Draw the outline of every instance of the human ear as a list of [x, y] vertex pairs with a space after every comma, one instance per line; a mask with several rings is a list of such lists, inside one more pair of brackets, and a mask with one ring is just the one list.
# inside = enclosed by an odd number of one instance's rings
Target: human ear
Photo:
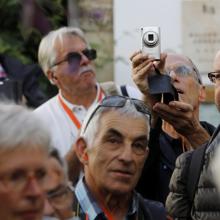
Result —
[[81, 138], [77, 139], [75, 146], [75, 151], [77, 155], [78, 159], [79, 157], [80, 162], [84, 164], [85, 166], [88, 162], [88, 152], [87, 152], [88, 150], [86, 140], [85, 142], [84, 138], [80, 137]]
[[205, 86], [204, 85], [200, 85], [199, 94], [199, 100], [200, 102], [204, 102], [206, 99], [206, 93]]
[[47, 76], [49, 80], [52, 85], [56, 85], [57, 83], [57, 77], [55, 76], [55, 72], [53, 70], [49, 69], [47, 72]]

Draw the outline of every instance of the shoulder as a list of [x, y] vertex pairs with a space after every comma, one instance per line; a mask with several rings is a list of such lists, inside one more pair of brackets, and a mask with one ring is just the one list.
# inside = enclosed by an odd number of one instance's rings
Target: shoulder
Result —
[[48, 115], [46, 114], [50, 112], [53, 113], [51, 112], [56, 112], [56, 110], [58, 106], [57, 96], [55, 96], [53, 97], [38, 107], [34, 110], [34, 113], [38, 115], [44, 114]]
[[205, 121], [200, 121], [200, 123], [205, 130], [211, 135], [213, 134], [216, 128], [216, 127], [209, 123]]
[[[140, 99], [141, 101], [142, 97], [142, 94], [141, 93], [136, 87], [128, 85], [124, 85], [124, 86], [126, 89], [128, 96], [132, 98]], [[121, 85], [120, 88], [122, 87]]]
[[139, 198], [140, 206], [144, 205], [143, 206], [142, 208], [145, 209], [144, 212], [149, 212], [152, 217], [152, 219], [163, 220], [167, 219], [166, 218], [166, 212], [163, 204], [160, 202], [152, 200], [146, 199], [139, 195]]

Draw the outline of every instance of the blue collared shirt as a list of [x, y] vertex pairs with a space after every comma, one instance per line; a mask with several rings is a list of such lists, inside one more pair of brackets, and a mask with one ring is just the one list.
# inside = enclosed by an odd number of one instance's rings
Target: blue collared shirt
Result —
[[[94, 220], [98, 218], [102, 217], [103, 220], [106, 219], [107, 219], [104, 214], [102, 210], [99, 206], [94, 198], [91, 194], [88, 188], [84, 182], [84, 178], [81, 178], [77, 184], [75, 188], [75, 194], [80, 205], [83, 211], [83, 212], [87, 214], [89, 218], [89, 220]], [[129, 208], [127, 215], [125, 219], [126, 220], [128, 219], [128, 217], [133, 215], [137, 213], [138, 207], [138, 201], [137, 194], [134, 192], [131, 205]]]

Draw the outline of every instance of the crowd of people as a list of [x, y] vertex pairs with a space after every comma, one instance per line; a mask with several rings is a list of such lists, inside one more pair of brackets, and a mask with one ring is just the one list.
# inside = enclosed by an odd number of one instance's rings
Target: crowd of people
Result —
[[[205, 87], [198, 69], [191, 59], [181, 54], [167, 53], [161, 53], [159, 62], [140, 51], [135, 52], [130, 56], [132, 78], [138, 88], [129, 86], [121, 87], [113, 82], [98, 83], [93, 61], [97, 55], [95, 49], [91, 48], [85, 37], [84, 33], [78, 28], [68, 27], [62, 27], [47, 34], [40, 42], [38, 54], [39, 63], [47, 79], [58, 88], [58, 94], [50, 99], [35, 106], [35, 111], [24, 106], [5, 102], [0, 102], [0, 219], [9, 220], [99, 220], [185, 220], [220, 219], [220, 151], [218, 147], [220, 143], [219, 126], [216, 128], [209, 123], [199, 120], [199, 106], [205, 99]], [[166, 102], [164, 94], [152, 95], [149, 88], [151, 76], [160, 73], [168, 76], [177, 95], [176, 99]], [[209, 79], [215, 86], [215, 103], [220, 112], [220, 50], [214, 59], [213, 69], [208, 75]], [[30, 102], [34, 98], [31, 94], [26, 97]], [[27, 91], [34, 91], [30, 85]], [[1, 65], [2, 70], [6, 70], [5, 65]], [[39, 97], [44, 97], [38, 92]]]

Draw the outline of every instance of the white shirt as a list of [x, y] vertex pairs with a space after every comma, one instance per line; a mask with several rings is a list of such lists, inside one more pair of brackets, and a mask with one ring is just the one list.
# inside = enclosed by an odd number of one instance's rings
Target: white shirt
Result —
[[[38, 108], [34, 110], [34, 114], [41, 118], [47, 124], [51, 134], [52, 138], [52, 146], [56, 148], [60, 151], [61, 156], [65, 156], [71, 147], [75, 142], [78, 136], [79, 131], [76, 126], [72, 121], [60, 103], [59, 99], [57, 94], [56, 96], [52, 98]], [[101, 90], [99, 85], [97, 83], [97, 95], [93, 103], [89, 109], [84, 108], [84, 106], [74, 105], [69, 102], [62, 97], [63, 102], [71, 109], [76, 118], [81, 122], [81, 124], [87, 113], [87, 111], [95, 105], [97, 104], [100, 94]], [[140, 98], [140, 92], [136, 89], [130, 86], [126, 86], [127, 91], [130, 97]], [[119, 89], [121, 87], [116, 87]], [[104, 93], [103, 96], [104, 99]]]

